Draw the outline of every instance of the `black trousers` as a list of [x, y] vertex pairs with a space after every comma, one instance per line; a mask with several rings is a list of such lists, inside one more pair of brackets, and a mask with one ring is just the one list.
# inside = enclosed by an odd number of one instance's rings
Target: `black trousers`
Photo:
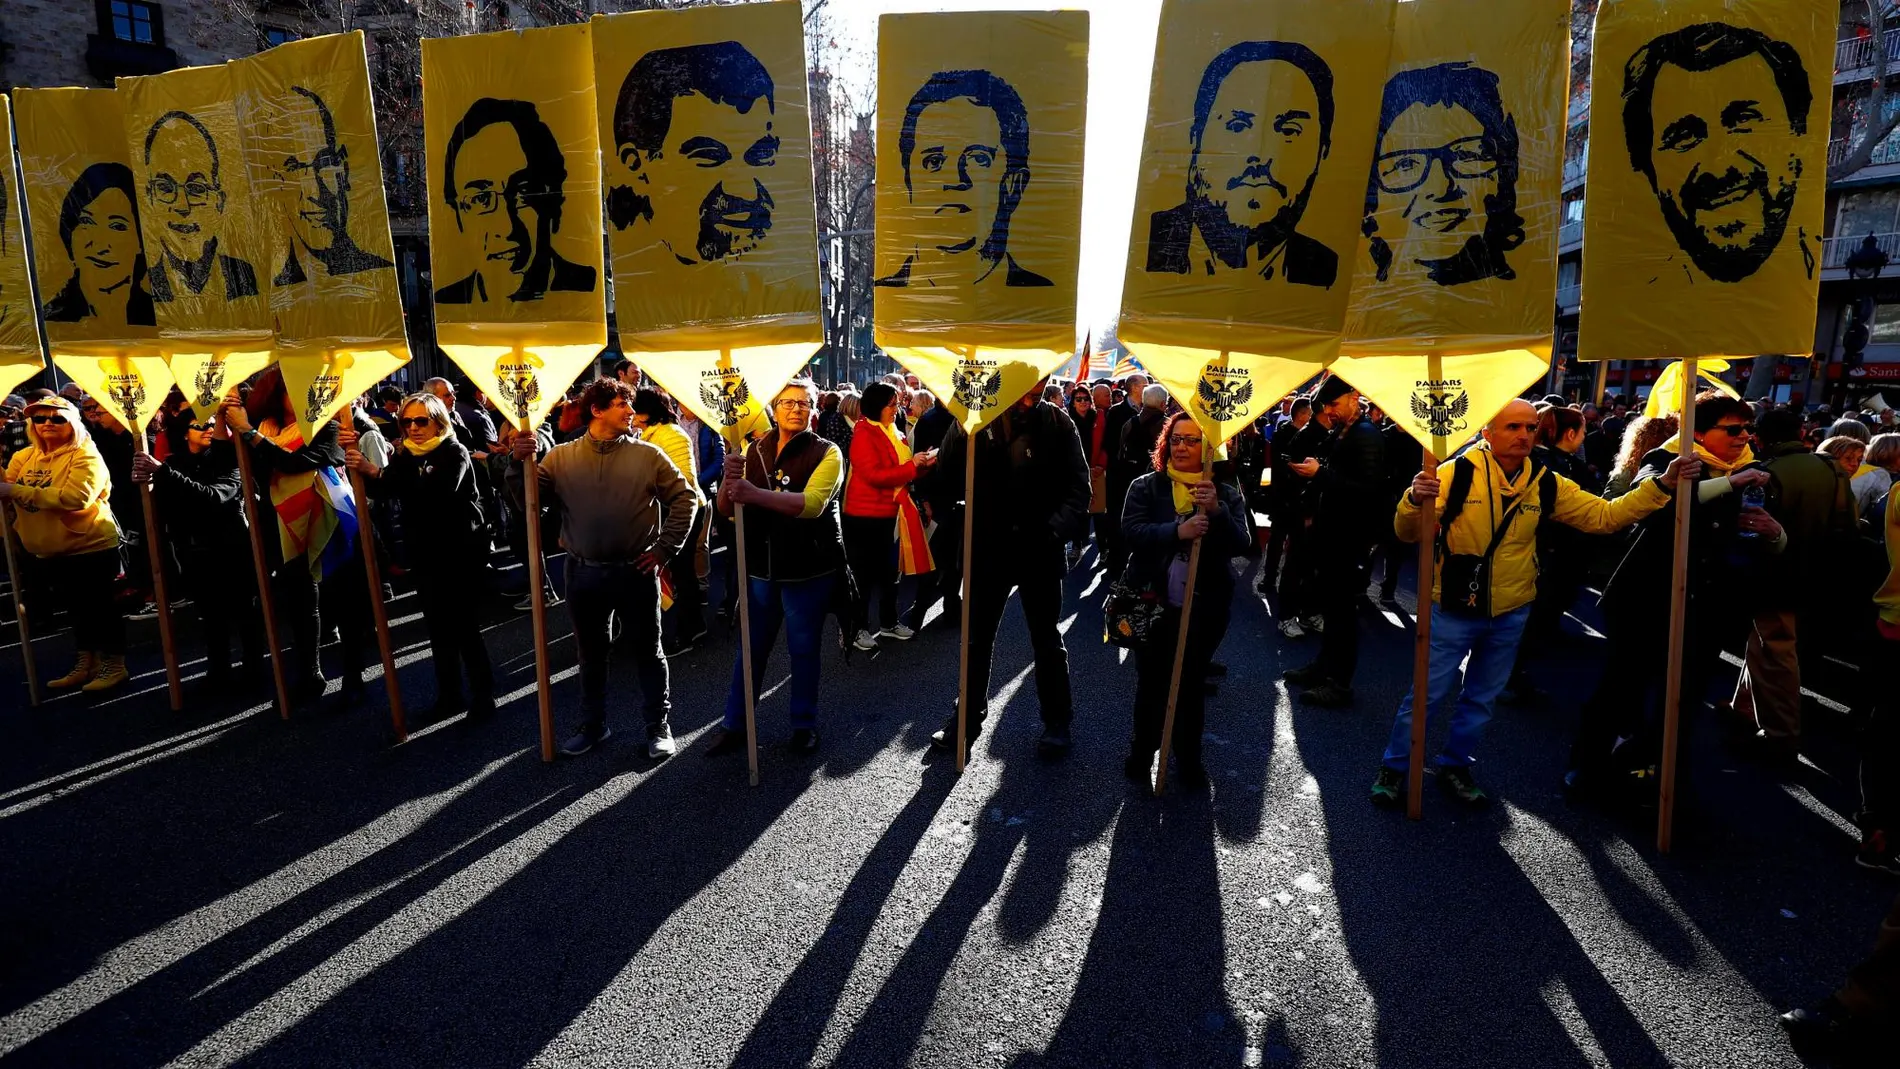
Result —
[[696, 638], [707, 631], [704, 609], [706, 594], [697, 572], [698, 546], [706, 536], [712, 508], [702, 507], [697, 512], [687, 540], [682, 549], [668, 565], [673, 594], [673, 605], [666, 615], [672, 622], [673, 633], [676, 639]]
[[39, 558], [39, 569], [51, 594], [62, 603], [68, 613], [77, 650], [108, 655], [124, 654], [126, 646], [125, 620], [115, 596], [122, 569], [119, 549], [113, 548], [86, 553]]
[[1575, 603], [1586, 578], [1584, 551], [1547, 556], [1541, 563], [1536, 582], [1536, 596], [1517, 656], [1513, 672], [1514, 680], [1526, 673], [1535, 658], [1549, 653], [1560, 637], [1563, 617]]
[[1356, 671], [1359, 644], [1358, 605], [1367, 588], [1370, 559], [1375, 543], [1363, 536], [1346, 536], [1330, 531], [1317, 533], [1311, 540], [1320, 558], [1316, 571], [1315, 598], [1325, 624], [1317, 662], [1328, 679], [1343, 686], [1350, 686]]
[[624, 641], [632, 654], [644, 704], [644, 721], [650, 733], [667, 724], [670, 711], [670, 674], [661, 646], [659, 587], [657, 577], [643, 573], [633, 564], [584, 563], [569, 557], [567, 602], [577, 645], [582, 693], [582, 728], [592, 732], [604, 725], [608, 659], [610, 651], [610, 619], [617, 614], [625, 625]]
[[307, 560], [300, 557], [280, 566], [273, 580], [277, 603], [276, 608], [290, 624], [291, 646], [285, 652], [288, 665], [300, 680], [322, 676], [320, 646], [321, 625], [325, 620], [338, 627], [344, 686], [351, 689], [360, 684], [366, 646], [373, 640], [368, 611], [366, 580], [360, 555], [355, 555], [320, 583], [311, 577]]
[[978, 723], [986, 715], [995, 640], [1010, 593], [1018, 591], [1033, 651], [1035, 678], [1042, 720], [1048, 727], [1066, 727], [1072, 719], [1073, 706], [1067, 655], [1059, 627], [1065, 569], [1062, 545], [1053, 544], [1034, 549], [999, 547], [997, 552], [981, 553], [981, 562], [973, 568], [970, 612], [969, 671], [970, 716]]
[[[1605, 607], [1608, 633], [1607, 667], [1594, 692], [1581, 710], [1577, 737], [1570, 752], [1569, 767], [1594, 773], [1636, 768], [1659, 758], [1663, 707], [1667, 686], [1669, 604], [1666, 598], [1634, 602], [1628, 598]], [[1687, 751], [1723, 648], [1737, 648], [1749, 620], [1730, 599], [1698, 597], [1692, 592], [1687, 618], [1680, 699], [1679, 752]], [[1679, 783], [1689, 775], [1691, 761], [1679, 762]], [[1619, 748], [1618, 740], [1629, 740], [1634, 749]]]
[[843, 515], [842, 530], [848, 564], [855, 580], [855, 593], [852, 599], [849, 627], [853, 635], [860, 631], [871, 630], [870, 615], [872, 596], [876, 594], [879, 619], [884, 627], [894, 627], [899, 621], [897, 606], [899, 583], [895, 519]]
[[184, 585], [197, 609], [207, 657], [207, 673], [214, 678], [229, 673], [232, 631], [235, 627], [246, 667], [260, 670], [264, 665], [264, 628], [257, 598], [257, 587], [248, 549], [232, 546], [224, 550], [197, 548], [180, 549], [178, 553]]
[[948, 613], [960, 607], [962, 574], [961, 537], [961, 505], [936, 516], [937, 526], [930, 539], [930, 550], [936, 567], [934, 571], [918, 577], [913, 602], [905, 614], [906, 624], [914, 630], [921, 629], [926, 612], [941, 598]]
[[[476, 567], [469, 558], [460, 561], [424, 564], [413, 571], [427, 631], [437, 686], [437, 707], [444, 709], [459, 707], [470, 701], [477, 706], [493, 705], [494, 683], [491, 663], [482, 634], [480, 606], [482, 588]], [[467, 674], [467, 691], [463, 686], [464, 669]]]
[[1278, 585], [1279, 602], [1277, 615], [1282, 619], [1303, 618], [1321, 613], [1320, 557], [1313, 527], [1309, 525], [1305, 516], [1296, 513], [1289, 518], [1284, 562]]
[[[1197, 593], [1184, 659], [1171, 742], [1172, 749], [1183, 766], [1201, 764], [1208, 665], [1224, 637], [1230, 621], [1231, 593], [1224, 598]], [[1159, 747], [1181, 618], [1179, 608], [1169, 608], [1146, 644], [1135, 650], [1137, 680], [1133, 714], [1132, 756], [1138, 759], [1152, 757]]]

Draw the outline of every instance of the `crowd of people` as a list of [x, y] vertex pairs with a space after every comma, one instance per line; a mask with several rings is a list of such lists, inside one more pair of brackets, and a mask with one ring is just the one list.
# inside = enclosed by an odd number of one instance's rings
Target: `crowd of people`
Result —
[[[875, 655], [912, 639], [933, 607], [960, 618], [963, 510], [974, 507], [965, 720], [947, 703], [933, 747], [968, 746], [986, 726], [995, 638], [1014, 594], [1031, 644], [1044, 758], [1067, 755], [1075, 711], [1062, 626], [1066, 574], [1086, 564], [1154, 609], [1136, 650], [1125, 775], [1144, 783], [1154, 774], [1181, 628], [1188, 629], [1171, 744], [1177, 785], [1204, 788], [1200, 738], [1244, 558], [1283, 642], [1313, 649], [1284, 679], [1304, 705], [1351, 710], [1367, 607], [1396, 610], [1399, 585], [1422, 537], [1434, 543], [1426, 720], [1448, 719], [1431, 774], [1457, 803], [1487, 804], [1473, 767], [1496, 705], [1542, 702], [1539, 665], [1563, 652], [1563, 619], [1593, 589], [1614, 664], [1580, 712], [1563, 787], [1574, 800], [1619, 811], [1654, 805], [1667, 677], [1675, 515], [1682, 488], [1693, 486], [1681, 700], [1685, 735], [1713, 723], [1773, 770], [1798, 763], [1821, 688], [1854, 717], [1860, 744], [1860, 865], [1900, 875], [1900, 800], [1892, 766], [1900, 740], [1893, 700], [1872, 681], [1900, 632], [1900, 431], [1893, 411], [1809, 412], [1709, 390], [1694, 397], [1691, 427], [1620, 398], [1513, 400], [1454, 458], [1426, 467], [1414, 440], [1342, 378], [1325, 377], [1239, 432], [1218, 462], [1200, 424], [1146, 378], [1039, 384], [973, 435], [912, 375], [829, 390], [795, 380], [769, 400], [770, 428], [737, 451], [626, 362], [570, 393], [532, 436], [493, 416], [480, 395], [436, 378], [412, 395], [384, 386], [304, 440], [279, 372], [267, 369], [204, 421], [173, 394], [144, 445], [76, 387], [6, 398], [0, 433], [14, 531], [29, 563], [23, 594], [34, 618], [67, 617], [76, 661], [48, 687], [100, 692], [125, 686], [126, 623], [154, 610], [138, 487], [156, 495], [164, 567], [201, 620], [209, 687], [261, 686], [265, 660], [244, 500], [251, 493], [299, 699], [316, 702], [329, 687], [319, 648], [335, 634], [344, 703], [363, 700], [370, 596], [358, 534], [364, 527], [390, 581], [418, 593], [437, 683], [427, 720], [495, 712], [495, 676], [480, 628], [487, 596], [528, 607], [532, 591], [496, 589], [498, 555], [526, 564], [528, 523], [541, 523], [548, 554], [543, 601], [566, 606], [580, 663], [580, 714], [559, 749], [578, 757], [611, 738], [607, 652], [621, 647], [639, 683], [648, 756], [673, 756], [669, 663], [708, 641], [708, 609], [729, 627], [750, 618], [751, 680], [737, 651], [722, 721], [705, 748], [711, 758], [747, 749], [746, 704], [782, 631], [790, 657], [789, 750], [807, 755], [820, 749], [822, 644], [832, 616], [845, 657]], [[1400, 699], [1369, 790], [1375, 805], [1401, 805], [1409, 785], [1413, 696]], [[1725, 650], [1745, 664], [1733, 690], [1711, 696]], [[1854, 1012], [1838, 1002], [1788, 1026], [1826, 1025]], [[525, 474], [535, 458], [541, 514], [527, 516]], [[248, 449], [257, 485], [244, 486], [234, 442]], [[350, 474], [369, 486], [367, 515], [357, 515]], [[965, 464], [974, 465], [974, 501], [963, 500]]]

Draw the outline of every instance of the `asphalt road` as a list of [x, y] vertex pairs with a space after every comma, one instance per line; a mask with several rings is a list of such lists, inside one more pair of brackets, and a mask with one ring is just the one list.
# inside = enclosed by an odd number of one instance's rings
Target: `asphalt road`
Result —
[[[1243, 593], [1220, 657], [1232, 670], [1208, 711], [1210, 792], [1153, 799], [1121, 778], [1134, 670], [1099, 640], [1101, 587], [1086, 564], [1069, 577], [1068, 638], [1078, 705], [1075, 753], [1056, 765], [1034, 756], [1038, 720], [1026, 638], [1013, 608], [998, 643], [993, 724], [961, 778], [925, 744], [956, 697], [957, 629], [945, 618], [872, 660], [825, 652], [820, 755], [787, 755], [783, 651], [773, 654], [761, 709], [763, 784], [748, 788], [743, 757], [707, 761], [699, 753], [723, 703], [735, 647], [723, 638], [673, 663], [677, 759], [645, 758], [631, 671], [616, 670], [618, 739], [583, 759], [538, 761], [528, 620], [494, 598], [487, 632], [508, 700], [492, 721], [441, 723], [392, 748], [379, 688], [368, 706], [278, 718], [263, 694], [208, 694], [189, 682], [186, 712], [168, 710], [152, 624], [134, 626], [136, 688], [102, 700], [73, 695], [29, 709], [10, 623], [0, 667], [0, 1063], [28, 1065], [485, 1066], [1355, 1067], [1798, 1066], [1772, 1016], [1827, 991], [1866, 949], [1896, 886], [1852, 865], [1853, 770], [1840, 722], [1820, 723], [1815, 764], [1780, 782], [1703, 734], [1694, 752], [1696, 790], [1671, 856], [1655, 853], [1652, 827], [1566, 807], [1556, 788], [1576, 708], [1602, 670], [1602, 642], [1579, 629], [1546, 677], [1547, 707], [1503, 712], [1487, 737], [1479, 773], [1500, 804], [1473, 814], [1431, 790], [1423, 823], [1371, 808], [1365, 793], [1411, 664], [1405, 620], [1370, 612], [1356, 711], [1318, 711], [1290, 702], [1277, 673], [1309, 658], [1316, 643], [1281, 640], [1261, 602]], [[433, 697], [414, 596], [390, 602], [411, 708]], [[555, 611], [552, 653], [561, 723], [578, 700], [564, 613]], [[39, 642], [43, 673], [65, 670], [66, 640]]]

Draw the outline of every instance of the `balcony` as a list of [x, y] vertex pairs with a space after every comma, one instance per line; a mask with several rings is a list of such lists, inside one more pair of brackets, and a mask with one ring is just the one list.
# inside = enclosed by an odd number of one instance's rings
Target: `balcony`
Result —
[[[1897, 164], [1900, 164], [1900, 132], [1896, 132], [1876, 146], [1867, 164], [1868, 168]], [[1853, 137], [1833, 139], [1829, 142], [1827, 159], [1829, 168], [1837, 167], [1848, 155], [1851, 149], [1859, 140], [1858, 134]]]
[[1562, 188], [1567, 191], [1584, 182], [1587, 172], [1587, 154], [1565, 161], [1562, 173]]
[[1559, 286], [1556, 296], [1556, 301], [1560, 315], [1567, 315], [1576, 314], [1580, 308], [1580, 283], [1572, 283]]
[[1563, 223], [1559, 234], [1559, 254], [1567, 253], [1580, 248], [1583, 240], [1584, 223], [1580, 220]]
[[[1852, 38], [1838, 42], [1835, 66], [1835, 80], [1837, 84], [1871, 77], [1875, 58], [1874, 39], [1870, 36], [1866, 38]], [[1900, 66], [1900, 29], [1890, 29], [1884, 35], [1885, 49], [1891, 72]]]
[[[1859, 249], [1867, 235], [1863, 234], [1846, 234], [1823, 239], [1822, 270], [1845, 272], [1848, 258]], [[1873, 234], [1880, 249], [1896, 262], [1900, 264], [1900, 232]]]

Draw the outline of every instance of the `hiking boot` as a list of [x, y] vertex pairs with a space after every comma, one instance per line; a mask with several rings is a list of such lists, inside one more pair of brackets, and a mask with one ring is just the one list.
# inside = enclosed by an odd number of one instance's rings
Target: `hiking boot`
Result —
[[1489, 805], [1490, 800], [1488, 794], [1476, 784], [1469, 767], [1460, 766], [1448, 766], [1439, 768], [1437, 773], [1440, 789], [1469, 806], [1478, 807]]
[[50, 689], [68, 689], [79, 686], [91, 680], [99, 669], [99, 656], [93, 652], [79, 652], [74, 668], [66, 675], [50, 681], [47, 685]]
[[1355, 700], [1355, 694], [1351, 687], [1342, 685], [1331, 681], [1324, 681], [1304, 691], [1301, 696], [1302, 703], [1325, 708], [1341, 709], [1351, 707]]
[[1379, 769], [1370, 791], [1370, 799], [1375, 805], [1387, 808], [1395, 808], [1404, 803], [1407, 784], [1407, 772], [1383, 767]]
[[577, 757], [586, 754], [596, 746], [612, 738], [612, 729], [604, 724], [591, 729], [583, 727], [567, 738], [560, 746], [560, 751], [564, 756]]
[[83, 684], [80, 689], [85, 692], [96, 693], [113, 689], [127, 682], [130, 678], [126, 669], [124, 655], [104, 655], [99, 662], [98, 670], [91, 680]]
[[1317, 662], [1289, 670], [1282, 674], [1283, 681], [1292, 686], [1299, 687], [1306, 687], [1319, 685], [1326, 681], [1326, 675]]
[[1862, 867], [1895, 875], [1900, 875], [1900, 849], [1886, 831], [1877, 829], [1866, 833], [1855, 858], [1856, 864]]
[[1305, 637], [1305, 630], [1296, 618], [1288, 617], [1279, 624], [1279, 630], [1283, 637], [1291, 639], [1299, 639]]

